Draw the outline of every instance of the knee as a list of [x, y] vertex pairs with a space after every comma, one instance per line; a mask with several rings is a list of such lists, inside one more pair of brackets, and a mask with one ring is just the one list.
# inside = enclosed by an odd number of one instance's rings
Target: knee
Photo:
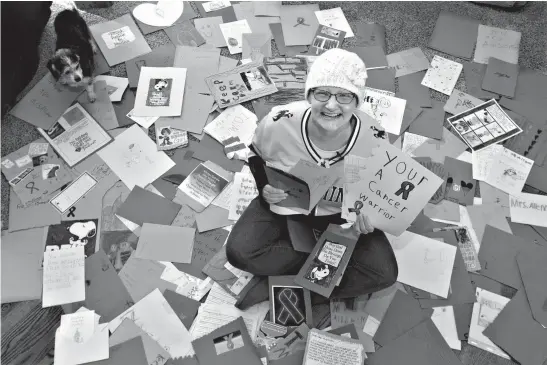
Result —
[[383, 232], [379, 231], [377, 235], [374, 238], [373, 243], [376, 247], [374, 248], [379, 251], [379, 256], [382, 257], [380, 270], [381, 274], [381, 280], [385, 287], [388, 287], [392, 285], [397, 281], [398, 275], [398, 266], [396, 258], [392, 248], [391, 244]]
[[247, 271], [248, 262], [249, 262], [248, 254], [245, 250], [245, 246], [242, 241], [241, 236], [238, 231], [232, 230], [228, 238], [225, 246], [226, 252], [226, 256], [229, 263], [233, 266], [241, 270]]

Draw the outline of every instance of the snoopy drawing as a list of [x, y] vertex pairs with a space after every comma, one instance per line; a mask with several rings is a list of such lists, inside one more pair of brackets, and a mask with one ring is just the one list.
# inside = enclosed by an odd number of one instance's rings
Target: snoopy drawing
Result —
[[324, 264], [326, 265], [318, 266], [314, 267], [310, 273], [309, 276], [312, 281], [312, 282], [316, 282], [321, 281], [327, 277], [329, 276], [330, 272], [328, 265]]
[[86, 245], [89, 239], [95, 236], [97, 232], [97, 228], [94, 221], [89, 221], [85, 222], [78, 222], [74, 223], [69, 227], [67, 229], [72, 235], [78, 238], [70, 237], [69, 242], [73, 245]]
[[162, 80], [157, 80], [155, 85], [154, 86], [154, 87], [156, 91], [160, 91], [167, 87], [168, 85], [168, 81], [164, 79], [160, 79]]

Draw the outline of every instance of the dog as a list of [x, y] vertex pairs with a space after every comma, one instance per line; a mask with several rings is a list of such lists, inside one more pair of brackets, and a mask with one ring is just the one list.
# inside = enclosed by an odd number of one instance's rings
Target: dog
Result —
[[62, 84], [72, 87], [78, 87], [86, 85], [89, 101], [93, 103], [96, 99], [93, 84], [93, 72], [95, 68], [94, 55], [97, 51], [97, 47], [91, 36], [90, 31], [85, 21], [79, 14], [77, 9], [73, 8], [59, 13], [55, 19], [54, 26], [57, 37], [55, 55], [47, 62], [47, 67], [55, 79]]

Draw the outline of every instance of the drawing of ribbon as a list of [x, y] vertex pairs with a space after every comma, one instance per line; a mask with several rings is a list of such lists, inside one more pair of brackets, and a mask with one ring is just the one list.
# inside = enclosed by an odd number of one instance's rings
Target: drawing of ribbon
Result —
[[31, 194], [33, 194], [34, 189], [35, 190], [39, 191], [40, 189], [34, 187], [35, 183], [36, 182], [32, 181], [26, 184], [26, 188], [29, 189]]
[[226, 336], [225, 337], [225, 338], [227, 342], [227, 348], [231, 350], [234, 349], [235, 346], [232, 340], [233, 333]]
[[358, 200], [359, 201], [355, 201], [354, 206], [354, 208], [350, 208], [347, 210], [351, 213], [356, 213], [354, 214], [358, 215], [360, 214], [360, 210], [363, 208], [363, 204], [362, 202]]
[[296, 305], [298, 303], [298, 299], [295, 293], [289, 288], [285, 288], [279, 295], [279, 300], [283, 307], [279, 313], [277, 319], [280, 323], [285, 324], [291, 317], [298, 325], [304, 320], [304, 316]]
[[298, 17], [297, 20], [297, 24], [293, 26], [296, 27], [299, 25], [310, 26], [310, 25], [305, 23], [305, 19], [302, 17]]
[[69, 210], [69, 212], [67, 216], [68, 217], [75, 217], [75, 214], [74, 213], [76, 209], [76, 207], [72, 206]]

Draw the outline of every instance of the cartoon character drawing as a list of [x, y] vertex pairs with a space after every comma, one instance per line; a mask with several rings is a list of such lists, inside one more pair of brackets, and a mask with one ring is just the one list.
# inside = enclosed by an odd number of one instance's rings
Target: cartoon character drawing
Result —
[[133, 143], [128, 146], [128, 151], [124, 152], [124, 156], [123, 157], [125, 158], [126, 162], [125, 164], [127, 168], [131, 168], [135, 165], [136, 165], [140, 163], [140, 156], [142, 152], [142, 150], [138, 144], [134, 143]]
[[283, 117], [289, 118], [293, 116], [293, 114], [288, 111], [290, 110], [280, 110], [276, 115], [272, 117], [272, 120], [275, 122], [282, 118]]
[[309, 279], [314, 283], [320, 282], [329, 276], [330, 272], [329, 266], [325, 264], [320, 264], [322, 265], [316, 266], [314, 267], [309, 274]]
[[171, 145], [173, 144], [170, 139], [171, 132], [169, 128], [162, 128], [161, 132], [161, 136], [159, 138], [163, 140], [160, 146], [166, 146]]
[[158, 80], [157, 80], [154, 86], [154, 88], [156, 91], [160, 91], [169, 86], [168, 81], [164, 79], [160, 79]]
[[86, 245], [89, 239], [95, 236], [97, 232], [97, 228], [95, 222], [91, 221], [85, 222], [75, 222], [66, 229], [72, 234], [78, 238], [70, 237], [69, 242], [74, 245]]
[[369, 127], [374, 131], [374, 137], [382, 139], [385, 139], [386, 137], [386, 132], [382, 130], [380, 130], [374, 126]]

